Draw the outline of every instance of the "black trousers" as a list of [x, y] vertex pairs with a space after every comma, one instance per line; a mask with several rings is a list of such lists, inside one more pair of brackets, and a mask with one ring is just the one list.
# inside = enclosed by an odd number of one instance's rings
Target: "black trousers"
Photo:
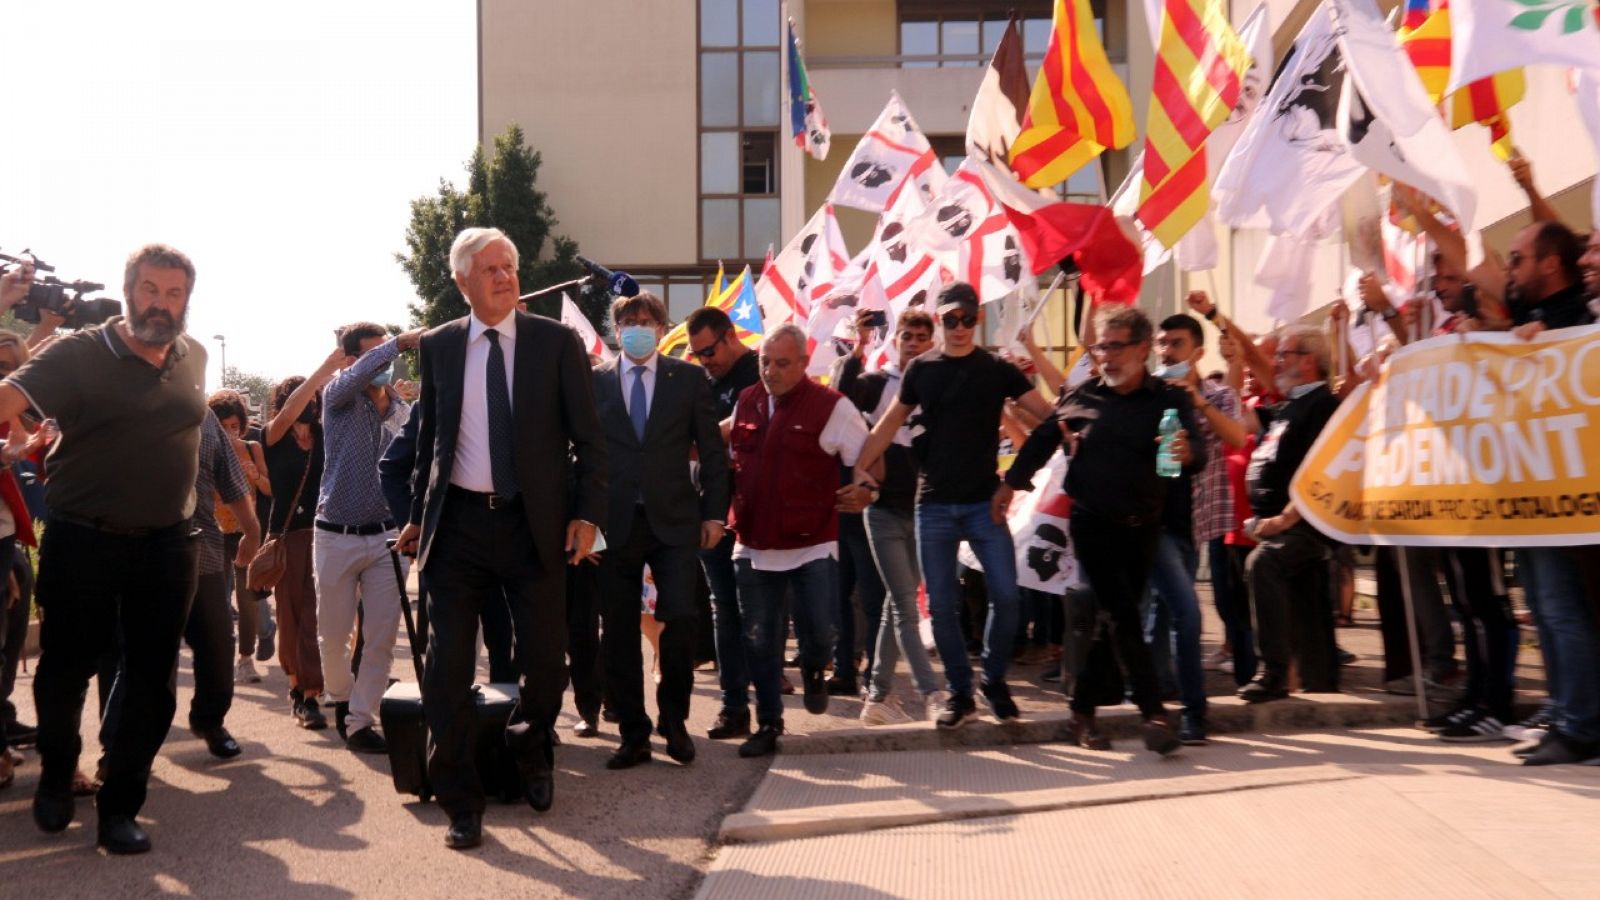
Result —
[[1255, 632], [1263, 677], [1280, 684], [1286, 682], [1291, 659], [1298, 660], [1302, 689], [1308, 692], [1337, 692], [1340, 677], [1335, 645], [1332, 593], [1329, 579], [1332, 545], [1308, 523], [1301, 522], [1284, 532], [1260, 542], [1247, 559], [1247, 573], [1255, 616]]
[[1089, 515], [1074, 514], [1069, 523], [1074, 549], [1095, 597], [1099, 615], [1087, 651], [1076, 676], [1070, 708], [1076, 713], [1092, 715], [1097, 706], [1120, 704], [1124, 682], [1121, 669], [1125, 669], [1132, 700], [1144, 716], [1153, 717], [1163, 713], [1156, 673], [1144, 636], [1139, 604], [1152, 571], [1160, 524], [1128, 525]]
[[498, 603], [487, 597], [480, 611], [480, 619], [484, 646], [488, 660], [490, 681], [496, 683], [512, 683], [517, 682], [520, 670], [515, 662], [515, 648], [514, 631], [509, 596]]
[[187, 522], [137, 537], [112, 534], [58, 519], [46, 529], [41, 549], [38, 597], [42, 609], [41, 654], [33, 690], [39, 718], [40, 790], [69, 792], [81, 749], [80, 720], [88, 682], [105, 654], [115, 651], [119, 626], [124, 642], [120, 680], [125, 684], [121, 723], [112, 736], [105, 755], [106, 778], [96, 800], [101, 815], [135, 815], [143, 805], [151, 765], [169, 729], [176, 707], [174, 680], [179, 644], [196, 586], [196, 545]]
[[1463, 642], [1467, 663], [1467, 687], [1461, 702], [1480, 704], [1504, 724], [1513, 720], [1514, 666], [1518, 645], [1518, 628], [1514, 619], [1504, 577], [1503, 553], [1497, 548], [1451, 547], [1440, 550], [1440, 561], [1444, 578], [1463, 628]]
[[604, 678], [600, 652], [599, 617], [599, 570], [597, 565], [583, 563], [568, 568], [566, 591], [568, 634], [568, 657], [570, 677], [576, 710], [580, 717], [590, 721], [598, 721], [604, 699], [603, 682]]
[[421, 575], [428, 596], [429, 638], [422, 688], [425, 712], [430, 732], [429, 774], [439, 805], [451, 815], [484, 810], [484, 791], [475, 763], [478, 719], [471, 690], [476, 672], [476, 643], [481, 611], [486, 603], [508, 603], [517, 647], [515, 659], [521, 675], [520, 703], [507, 730], [507, 739], [524, 770], [547, 770], [554, 764], [549, 732], [558, 714], [566, 678], [565, 565], [544, 566], [539, 560], [521, 501], [492, 510], [452, 490], [446, 500], [428, 561]]
[[662, 680], [655, 693], [661, 723], [680, 724], [687, 719], [692, 688], [696, 635], [695, 578], [699, 563], [697, 545], [666, 545], [655, 536], [642, 507], [637, 506], [627, 542], [607, 549], [600, 565], [601, 650], [605, 677], [605, 692], [618, 716], [619, 732], [624, 742], [647, 741], [653, 728], [645, 708], [640, 627], [643, 567], [650, 565], [658, 596], [656, 616], [663, 626], [659, 641]]

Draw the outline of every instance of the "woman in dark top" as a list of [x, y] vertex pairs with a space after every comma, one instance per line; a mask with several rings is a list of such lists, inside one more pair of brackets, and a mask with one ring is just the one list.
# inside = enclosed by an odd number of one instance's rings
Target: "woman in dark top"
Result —
[[317, 701], [324, 687], [319, 649], [312, 553], [312, 531], [323, 466], [323, 439], [320, 421], [320, 389], [334, 369], [327, 362], [309, 379], [296, 375], [281, 382], [273, 392], [271, 416], [264, 430], [265, 457], [273, 496], [267, 537], [279, 537], [287, 550], [287, 567], [273, 591], [277, 601], [279, 662], [289, 679], [294, 719], [304, 729], [326, 728], [326, 719]]

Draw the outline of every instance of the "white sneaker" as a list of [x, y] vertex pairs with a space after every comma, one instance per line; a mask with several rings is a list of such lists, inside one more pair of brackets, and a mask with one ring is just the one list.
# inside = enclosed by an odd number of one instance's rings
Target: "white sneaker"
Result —
[[237, 662], [234, 677], [235, 684], [260, 683], [262, 679], [256, 668], [253, 660], [249, 657], [240, 657]]
[[866, 700], [859, 718], [864, 725], [872, 726], [902, 724], [913, 721], [912, 717], [905, 711], [899, 701], [892, 694], [881, 701]]
[[930, 721], [937, 719], [949, 703], [951, 695], [949, 691], [941, 689], [929, 693], [925, 697], [925, 718]]

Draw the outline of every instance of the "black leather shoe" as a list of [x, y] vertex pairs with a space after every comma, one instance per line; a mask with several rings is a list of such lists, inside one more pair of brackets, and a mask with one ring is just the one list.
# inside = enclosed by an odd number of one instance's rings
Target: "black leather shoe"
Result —
[[620, 720], [620, 715], [608, 707], [602, 709], [601, 718], [605, 721], [611, 723], [618, 723]]
[[119, 816], [101, 818], [98, 827], [97, 846], [108, 853], [115, 855], [133, 855], [148, 852], [151, 848], [149, 837], [131, 816]]
[[747, 710], [741, 714], [732, 714], [726, 711], [720, 713], [712, 728], [708, 730], [707, 734], [710, 739], [717, 740], [748, 736], [751, 734], [751, 721], [750, 714]]
[[387, 745], [385, 739], [378, 733], [374, 727], [369, 725], [350, 734], [346, 741], [347, 748], [353, 752], [371, 754], [387, 754]]
[[826, 673], [821, 669], [806, 670], [803, 677], [804, 687], [804, 706], [809, 713], [817, 715], [823, 714], [827, 711], [829, 703], [829, 694]]
[[7, 746], [17, 749], [26, 749], [34, 746], [37, 741], [37, 729], [33, 726], [27, 725], [12, 719], [4, 725], [5, 742]]
[[828, 679], [826, 683], [826, 689], [829, 696], [859, 697], [861, 693], [857, 677], [853, 672], [847, 675], [836, 674]]
[[241, 747], [224, 726], [218, 726], [214, 728], [201, 729], [197, 728], [191, 730], [194, 735], [204, 740], [211, 755], [220, 759], [228, 759], [236, 757], [243, 751]]
[[651, 761], [652, 755], [648, 740], [641, 741], [624, 741], [606, 762], [606, 768], [613, 770], [627, 769]]
[[32, 809], [34, 820], [39, 829], [47, 833], [58, 833], [66, 829], [75, 816], [75, 800], [71, 791], [47, 791], [41, 786], [36, 792], [33, 800]]
[[592, 719], [586, 718], [581, 718], [573, 725], [572, 730], [574, 736], [582, 738], [591, 738], [599, 735], [597, 722]]
[[525, 796], [531, 808], [539, 812], [544, 812], [549, 810], [553, 804], [554, 787], [553, 780], [553, 769], [546, 768], [541, 770], [525, 772]]
[[341, 740], [348, 740], [347, 726], [347, 722], [349, 707], [347, 702], [337, 702], [331, 705], [334, 712], [335, 722], [335, 727], [338, 735]]
[[778, 747], [778, 740], [783, 732], [782, 722], [777, 723], [763, 723], [754, 735], [744, 742], [739, 749], [739, 755], [744, 758], [752, 758], [771, 755], [775, 753]]
[[696, 750], [693, 742], [683, 722], [662, 723], [660, 727], [661, 732], [666, 741], [667, 752], [670, 758], [679, 763], [685, 765], [692, 763], [696, 756]]
[[297, 724], [301, 727], [308, 730], [321, 730], [326, 728], [327, 724], [326, 718], [315, 698], [301, 700], [296, 706], [294, 713]]
[[445, 837], [445, 845], [452, 849], [462, 850], [478, 847], [482, 841], [482, 815], [477, 813], [464, 813], [453, 817]]
[[1249, 703], [1260, 703], [1283, 699], [1289, 696], [1289, 692], [1282, 682], [1269, 676], [1260, 676], [1250, 683], [1239, 689], [1237, 693], [1239, 697]]

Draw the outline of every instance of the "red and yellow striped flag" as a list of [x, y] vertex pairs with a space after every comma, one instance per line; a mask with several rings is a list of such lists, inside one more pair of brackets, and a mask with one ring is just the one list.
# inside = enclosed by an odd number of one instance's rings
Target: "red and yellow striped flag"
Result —
[[[1509, 160], [1514, 153], [1508, 109], [1523, 99], [1526, 89], [1524, 71], [1517, 67], [1474, 82], [1458, 90], [1448, 98], [1448, 116], [1452, 130], [1476, 122], [1490, 129], [1493, 152], [1502, 160]], [[1435, 103], [1445, 100], [1443, 93], [1449, 83], [1452, 34], [1447, 0], [1435, 9], [1420, 26], [1400, 29], [1400, 40], [1417, 70], [1425, 88]]]
[[1022, 130], [1011, 148], [1010, 163], [1013, 170], [1031, 188], [1055, 186], [1106, 149], [1127, 147], [1134, 138], [1133, 108], [1126, 88], [1113, 71], [1098, 36], [1088, 0], [1055, 0], [1053, 31], [1040, 73], [1034, 82]]
[[1147, 122], [1140, 204], [1135, 214], [1142, 225], [1170, 248], [1203, 217], [1209, 197], [1205, 142], [1213, 130], [1225, 119], [1237, 101], [1243, 75], [1252, 58], [1227, 20], [1223, 0], [1165, 0]]

